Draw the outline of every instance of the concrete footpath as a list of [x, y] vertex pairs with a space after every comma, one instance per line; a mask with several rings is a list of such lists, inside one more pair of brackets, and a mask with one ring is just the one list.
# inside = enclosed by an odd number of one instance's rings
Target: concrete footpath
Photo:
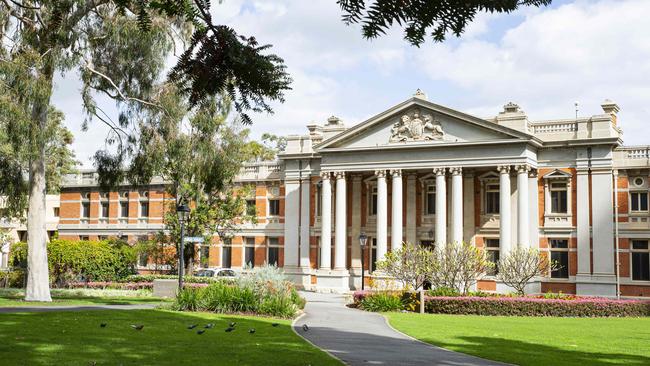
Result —
[[[341, 295], [304, 292], [300, 294], [307, 299], [305, 314], [295, 322], [294, 327], [296, 332], [316, 346], [328, 352], [348, 365], [398, 365], [402, 366], [415, 365], [459, 365], [482, 366], [505, 365], [499, 363], [439, 348], [413, 339], [391, 328], [387, 323], [384, 317], [378, 314], [345, 307], [345, 297]], [[308, 324], [308, 331], [303, 330], [303, 324]]]
[[155, 308], [158, 304], [137, 304], [135, 305], [76, 305], [54, 306], [45, 305], [39, 306], [2, 307], [0, 307], [0, 314], [5, 313], [41, 312], [62, 311], [75, 311], [98, 310], [134, 310], [151, 309]]

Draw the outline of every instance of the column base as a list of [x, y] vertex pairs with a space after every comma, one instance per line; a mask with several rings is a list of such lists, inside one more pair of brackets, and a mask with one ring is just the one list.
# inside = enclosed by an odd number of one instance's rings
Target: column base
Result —
[[[361, 290], [361, 285], [362, 281], [361, 277], [362, 273], [361, 268], [351, 268], [349, 271], [350, 276], [349, 279], [349, 285], [352, 290]], [[365, 275], [367, 279], [368, 274], [367, 271]]]
[[580, 275], [576, 277], [576, 294], [583, 296], [613, 297], [616, 297], [616, 279], [615, 275]]
[[316, 292], [327, 293], [337, 293], [341, 294], [350, 292], [350, 275], [348, 270], [336, 270], [320, 269], [316, 271], [317, 281], [316, 285], [314, 289]]
[[307, 290], [313, 290], [313, 286], [311, 283], [312, 269], [307, 267], [296, 267], [293, 266], [289, 267], [284, 267], [283, 270], [284, 273], [290, 281], [294, 283], [298, 289]]

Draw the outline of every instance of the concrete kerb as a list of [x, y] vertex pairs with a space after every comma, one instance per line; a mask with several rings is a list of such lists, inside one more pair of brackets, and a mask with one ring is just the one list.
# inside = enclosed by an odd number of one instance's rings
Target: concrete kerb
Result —
[[324, 352], [332, 358], [342, 363], [342, 364], [346, 364], [345, 362], [332, 354], [329, 350], [323, 349], [319, 347], [305, 337], [304, 337], [297, 331], [296, 327], [296, 323], [307, 314], [304, 311], [303, 313], [293, 320], [291, 324], [291, 328], [295, 334], [315, 348]]

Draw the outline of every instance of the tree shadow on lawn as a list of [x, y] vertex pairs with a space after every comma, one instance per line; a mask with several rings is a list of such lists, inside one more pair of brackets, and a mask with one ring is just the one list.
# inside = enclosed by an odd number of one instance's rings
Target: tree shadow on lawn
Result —
[[650, 365], [650, 357], [619, 353], [595, 352], [562, 349], [546, 345], [499, 338], [465, 336], [456, 338], [469, 343], [465, 344], [439, 342], [438, 338], [434, 340], [422, 338], [423, 341], [460, 352], [485, 357], [489, 354], [491, 359], [522, 365], [592, 365], [596, 366], [627, 365]]
[[[0, 364], [5, 365], [168, 365], [195, 364], [232, 365], [339, 365], [336, 361], [308, 344], [290, 330], [290, 321], [272, 319], [202, 313], [185, 313], [157, 310], [138, 310], [120, 311], [101, 311], [30, 313], [0, 314]], [[196, 334], [206, 323], [215, 323], [214, 329], [207, 329], [203, 335]], [[233, 332], [224, 332], [231, 321], [237, 322]], [[144, 328], [139, 331], [132, 328], [131, 324], [143, 324]], [[189, 324], [199, 324], [195, 329], [188, 329]], [[254, 335], [247, 332], [252, 328], [256, 328]], [[108, 325], [104, 328], [100, 327], [101, 322]], [[275, 327], [271, 324], [276, 322], [280, 324]]]

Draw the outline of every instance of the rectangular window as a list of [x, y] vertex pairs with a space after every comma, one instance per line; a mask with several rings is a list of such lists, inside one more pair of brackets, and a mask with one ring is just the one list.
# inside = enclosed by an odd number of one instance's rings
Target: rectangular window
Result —
[[246, 202], [246, 214], [250, 216], [255, 216], [257, 215], [256, 206], [256, 200], [254, 199], [247, 199]]
[[632, 240], [632, 279], [642, 281], [650, 281], [650, 252], [648, 242], [647, 240]]
[[129, 206], [128, 201], [121, 201], [120, 204], [120, 217], [127, 218], [129, 215]]
[[145, 217], [149, 217], [149, 202], [148, 200], [146, 201], [140, 201], [140, 217], [147, 218]]
[[280, 200], [276, 199], [270, 199], [269, 202], [269, 215], [272, 216], [279, 216], [280, 214]]
[[564, 239], [550, 239], [551, 257], [551, 261], [558, 263], [559, 268], [551, 272], [551, 278], [558, 278], [569, 279], [569, 261], [568, 256], [569, 252], [568, 245], [568, 240]]
[[60, 208], [58, 207], [54, 207], [53, 210], [54, 217], [59, 217], [60, 213]]
[[82, 208], [81, 217], [84, 218], [89, 218], [90, 216], [90, 202], [82, 202]]
[[322, 186], [323, 185], [320, 184], [316, 185], [316, 187], [315, 208], [316, 206], [316, 216], [321, 216], [322, 208]]
[[486, 185], [485, 196], [485, 200], [486, 204], [485, 211], [486, 214], [498, 214], [500, 211], [500, 202], [499, 183], [490, 183]]
[[80, 235], [80, 240], [83, 241], [87, 241], [89, 240], [89, 236], [82, 235], [81, 237]]
[[269, 265], [278, 266], [279, 256], [279, 248], [277, 247], [269, 247], [268, 250], [268, 261], [267, 261]]
[[485, 247], [488, 261], [494, 263], [495, 265], [491, 271], [486, 274], [493, 276], [498, 273], [498, 264], [500, 251], [500, 246], [499, 239], [485, 239]]
[[557, 183], [550, 183], [551, 208], [551, 213], [567, 213], [568, 211], [567, 201], [568, 193], [567, 184], [564, 182]]
[[244, 262], [246, 266], [250, 268], [254, 268], [255, 264], [254, 256], [255, 252], [255, 248], [247, 246], [246, 248], [245, 246], [245, 258]]
[[231, 252], [232, 254], [231, 248], [232, 250], [231, 243], [231, 239], [227, 238], [229, 239], [224, 239], [222, 245], [222, 252], [221, 263], [223, 268], [231, 268]]
[[430, 184], [426, 186], [425, 213], [427, 215], [434, 215], [435, 213], [435, 199], [436, 195], [435, 186], [436, 185]]
[[369, 216], [376, 216], [377, 212], [377, 186], [372, 186], [374, 187], [370, 187], [369, 196], [368, 206], [369, 212]]
[[376, 238], [372, 238], [371, 247], [370, 260], [369, 267], [369, 271], [372, 272], [376, 269], [377, 253], [377, 249], [376, 245], [377, 243]]
[[648, 193], [646, 192], [631, 192], [630, 194], [631, 206], [631, 211], [637, 211], [635, 212], [644, 211], [648, 211]]
[[101, 216], [99, 217], [106, 218], [109, 216], [109, 202], [105, 201], [104, 201], [102, 202], [101, 203]]

